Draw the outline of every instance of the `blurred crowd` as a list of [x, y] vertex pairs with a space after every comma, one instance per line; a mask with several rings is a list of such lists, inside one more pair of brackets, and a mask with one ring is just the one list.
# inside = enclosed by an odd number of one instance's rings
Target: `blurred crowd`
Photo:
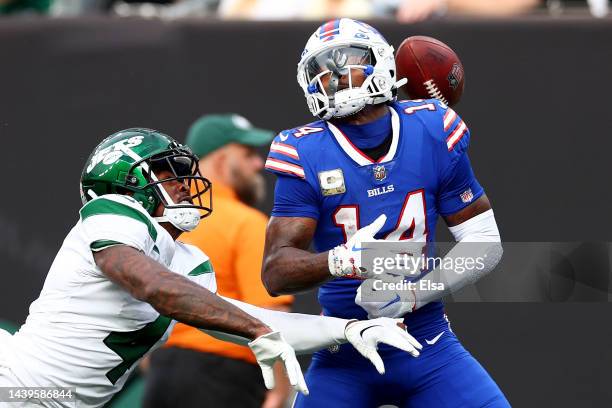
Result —
[[349, 17], [362, 19], [379, 18], [395, 19], [400, 22], [409, 23], [452, 15], [467, 15], [483, 17], [500, 17], [517, 15], [532, 12], [547, 12], [552, 15], [559, 15], [565, 13], [589, 13], [596, 17], [604, 17], [608, 14], [609, 0], [0, 0], [0, 15], [18, 15], [37, 14], [55, 17], [70, 17], [95, 14], [110, 14], [120, 16], [136, 16], [146, 18], [157, 18], [169, 20], [187, 17], [208, 17], [231, 20], [321, 20], [340, 17]]

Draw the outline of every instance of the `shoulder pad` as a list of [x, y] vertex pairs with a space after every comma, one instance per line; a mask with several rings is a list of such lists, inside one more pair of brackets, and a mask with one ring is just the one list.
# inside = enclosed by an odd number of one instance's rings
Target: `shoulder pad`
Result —
[[141, 204], [133, 198], [127, 195], [115, 194], [105, 194], [87, 202], [79, 211], [82, 219], [84, 215], [95, 213], [105, 213], [110, 214], [117, 213], [121, 215], [123, 212], [127, 211], [131, 213], [134, 212], [141, 213], [137, 216], [140, 218], [151, 218], [151, 217]]
[[182, 242], [177, 242], [177, 250], [173, 259], [172, 264], [176, 270], [174, 271], [184, 275], [196, 276], [205, 273], [213, 272], [212, 265], [208, 256], [199, 248], [197, 246]]
[[327, 127], [323, 121], [316, 121], [304, 126], [282, 131], [274, 138], [271, 144], [269, 154], [266, 161], [265, 168], [273, 173], [292, 176], [301, 178], [305, 178], [303, 162], [303, 156], [311, 143], [307, 142], [316, 134], [325, 134]]
[[138, 202], [128, 196], [115, 194], [108, 194], [96, 198], [86, 203], [80, 210], [80, 218], [82, 227], [92, 251], [97, 251], [112, 245], [121, 244], [131, 246], [149, 255], [154, 251], [159, 254], [159, 248], [155, 245], [158, 235], [157, 224]]
[[287, 133], [298, 139], [308, 135], [324, 132], [327, 129], [324, 121], [315, 121], [303, 126], [288, 130]]
[[422, 121], [432, 138], [440, 142], [444, 142], [449, 152], [454, 151], [461, 152], [467, 149], [469, 142], [469, 129], [465, 123], [454, 110], [442, 102], [436, 99], [427, 99], [423, 100], [408, 100], [398, 102], [398, 106], [405, 115], [414, 115]]

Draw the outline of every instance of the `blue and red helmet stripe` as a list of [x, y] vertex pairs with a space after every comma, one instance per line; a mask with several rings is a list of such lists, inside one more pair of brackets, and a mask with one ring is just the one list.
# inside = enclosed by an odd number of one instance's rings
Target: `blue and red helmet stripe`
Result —
[[336, 20], [331, 20], [325, 23], [319, 28], [318, 33], [320, 40], [327, 41], [339, 34], [340, 26], [340, 19], [334, 19]]

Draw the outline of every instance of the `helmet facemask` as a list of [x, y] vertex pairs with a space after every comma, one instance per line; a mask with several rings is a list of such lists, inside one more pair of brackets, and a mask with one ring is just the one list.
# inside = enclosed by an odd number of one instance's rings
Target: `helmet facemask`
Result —
[[[366, 23], [346, 18], [328, 21], [320, 26], [310, 37], [300, 57], [297, 72], [298, 82], [303, 91], [312, 114], [326, 120], [336, 117], [348, 116], [357, 113], [367, 105], [376, 105], [395, 100], [398, 88], [407, 81], [396, 81], [396, 70], [393, 48], [377, 30]], [[362, 82], [355, 80], [358, 75]]]
[[[334, 116], [340, 117], [349, 115], [357, 112], [365, 107], [367, 94], [363, 88], [369, 72], [373, 70], [370, 53], [367, 48], [351, 46], [346, 47], [338, 46], [324, 51], [312, 57], [306, 65], [306, 78], [309, 85], [308, 90], [320, 100], [323, 105], [327, 105], [327, 109], [334, 112]], [[363, 76], [363, 80], [360, 85], [355, 84], [358, 76]]]
[[313, 114], [327, 120], [333, 117], [342, 117], [354, 114], [361, 110], [368, 104], [376, 104], [385, 102], [395, 97], [396, 89], [394, 66], [392, 70], [380, 68], [379, 60], [393, 58], [393, 48], [389, 46], [373, 48], [365, 45], [348, 44], [335, 46], [325, 49], [304, 61], [303, 69], [298, 70], [298, 80], [304, 89], [309, 107]]
[[[164, 206], [164, 211], [162, 217], [153, 217], [159, 222], [169, 222], [181, 231], [191, 231], [197, 226], [201, 218], [208, 216], [212, 211], [212, 205], [211, 184], [209, 180], [200, 175], [197, 158], [190, 151], [176, 148], [153, 156], [147, 159], [137, 161], [132, 167], [126, 179], [128, 187], [132, 183], [136, 183], [139, 187], [128, 189], [134, 192], [134, 199], [142, 198], [155, 205], [149, 212], [153, 213], [160, 203]], [[188, 198], [176, 204], [164, 186], [167, 182], [175, 182], [186, 183], [189, 189]], [[169, 177], [160, 178], [160, 175], [165, 172], [170, 173]], [[146, 179], [146, 184], [142, 185], [142, 178]], [[136, 197], [142, 193], [145, 197]]]

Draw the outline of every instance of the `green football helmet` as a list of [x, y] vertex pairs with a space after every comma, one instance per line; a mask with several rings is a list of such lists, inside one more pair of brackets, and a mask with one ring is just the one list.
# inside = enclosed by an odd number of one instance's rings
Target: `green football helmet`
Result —
[[[212, 213], [211, 182], [199, 174], [198, 159], [187, 146], [183, 146], [170, 137], [158, 131], [141, 128], [130, 128], [113, 134], [102, 141], [88, 158], [81, 176], [81, 197], [83, 204], [99, 196], [107, 194], [116, 194], [129, 195], [141, 204], [152, 217], [161, 203], [164, 207], [164, 216], [155, 218], [160, 222], [170, 222], [182, 231], [193, 230], [200, 219]], [[191, 202], [174, 203], [161, 183], [175, 180], [189, 184], [191, 195]], [[162, 171], [170, 171], [174, 177], [159, 179], [158, 175]]]

